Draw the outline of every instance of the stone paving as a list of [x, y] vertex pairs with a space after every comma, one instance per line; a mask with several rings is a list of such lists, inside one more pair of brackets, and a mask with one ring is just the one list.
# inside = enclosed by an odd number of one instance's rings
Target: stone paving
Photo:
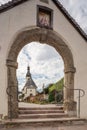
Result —
[[45, 107], [49, 107], [47, 108], [52, 107], [56, 107], [58, 105], [56, 104], [49, 104], [43, 105], [30, 103], [19, 102], [19, 107], [23, 107], [28, 108], [26, 107], [31, 108], [36, 107], [34, 108], [38, 107], [42, 108]]
[[53, 126], [49, 126], [45, 127], [44, 126], [40, 127], [42, 126], [38, 127], [40, 126], [33, 127], [29, 126], [31, 127], [28, 126], [26, 127], [12, 128], [1, 128], [0, 130], [87, 130], [87, 125], [74, 125], [72, 126], [55, 126], [57, 127]]
[[[65, 125], [59, 125], [53, 126], [51, 123], [51, 126], [42, 126], [40, 125], [32, 126], [33, 125], [29, 126], [22, 125], [18, 127], [17, 126], [15, 127], [4, 128], [0, 128], [0, 130], [87, 130], [87, 124], [86, 123], [84, 124], [74, 124], [70, 126], [71, 125], [65, 126], [67, 125], [63, 126]], [[47, 107], [45, 106], [50, 107], [55, 107], [55, 105], [49, 104], [50, 105], [45, 105], [31, 104], [23, 103], [19, 103], [19, 107], [32, 107], [30, 108], [35, 107]]]

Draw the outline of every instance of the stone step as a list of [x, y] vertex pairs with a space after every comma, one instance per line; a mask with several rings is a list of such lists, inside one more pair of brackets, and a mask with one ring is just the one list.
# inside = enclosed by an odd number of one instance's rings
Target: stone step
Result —
[[19, 110], [63, 110], [63, 106], [57, 106], [55, 107], [19, 107]]
[[43, 114], [48, 113], [64, 113], [64, 111], [62, 110], [19, 110], [19, 114], [42, 114], [45, 113]]
[[40, 118], [38, 119], [47, 118], [57, 118], [68, 117], [68, 115], [64, 113], [45, 113], [47, 114], [43, 113], [45, 114], [23, 114], [19, 115], [19, 119], [32, 119], [37, 118], [35, 119]]
[[16, 127], [21, 126], [27, 126], [25, 125], [34, 126], [51, 126], [58, 125], [56, 126], [61, 125], [68, 125], [79, 124], [83, 124], [87, 121], [85, 119], [73, 118], [47, 118], [43, 119], [22, 119], [24, 120], [20, 119], [13, 119], [12, 121], [8, 120], [2, 122], [3, 125], [7, 127], [10, 126], [8, 127], [12, 126]]

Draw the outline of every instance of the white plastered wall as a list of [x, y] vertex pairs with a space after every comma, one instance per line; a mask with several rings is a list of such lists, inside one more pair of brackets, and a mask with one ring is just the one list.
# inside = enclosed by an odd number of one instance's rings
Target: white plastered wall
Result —
[[30, 96], [31, 93], [33, 95], [31, 96], [36, 96], [36, 89], [34, 88], [30, 88], [32, 89], [25, 87], [22, 91], [22, 92], [24, 95], [24, 99], [25, 99]]
[[[46, 6], [52, 9], [53, 9], [53, 30], [54, 30], [62, 36], [65, 40], [67, 44], [71, 50], [73, 55], [75, 67], [76, 67], [75, 80], [75, 88], [81, 88], [85, 90], [86, 93], [87, 91], [87, 86], [86, 88], [87, 81], [86, 76], [87, 78], [87, 62], [86, 58], [87, 54], [87, 43], [75, 29], [63, 15], [53, 3], [51, 0], [49, 0], [49, 4], [46, 4], [42, 2], [39, 2], [39, 0], [29, 0], [29, 1], [22, 4], [5, 12], [0, 14], [0, 54], [0, 94], [0, 114], [4, 114], [2, 115], [6, 116], [8, 111], [7, 93], [6, 95], [7, 81], [7, 72], [6, 61], [8, 53], [13, 41], [16, 34], [21, 30], [26, 27], [31, 27], [36, 26], [36, 24], [37, 8], [36, 10], [37, 5], [41, 5]], [[86, 117], [87, 119], [87, 110], [86, 112], [87, 106], [87, 100], [86, 102], [87, 96], [87, 92], [86, 95], [82, 98], [81, 99], [81, 117]]]
[[31, 96], [36, 96], [36, 89], [32, 88], [34, 89], [31, 89], [27, 88], [27, 92], [25, 93], [25, 97], [23, 98], [26, 98], [30, 96], [31, 93], [33, 95]]

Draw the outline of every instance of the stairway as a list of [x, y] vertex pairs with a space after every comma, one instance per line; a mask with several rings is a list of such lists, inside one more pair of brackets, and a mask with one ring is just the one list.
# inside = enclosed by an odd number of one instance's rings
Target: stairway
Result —
[[65, 113], [63, 107], [64, 106], [58, 106], [54, 105], [56, 106], [51, 107], [53, 106], [47, 107], [48, 106], [44, 107], [29, 107], [31, 108], [27, 107], [28, 108], [20, 107], [19, 110], [19, 119], [18, 119], [21, 125], [23, 122], [23, 124], [28, 125], [34, 125], [32, 126], [37, 125], [35, 126], [39, 125], [43, 126], [42, 125], [46, 126], [47, 124], [47, 126], [52, 125], [52, 126], [55, 125], [65, 125], [69, 124], [67, 125], [71, 124], [69, 125], [76, 123], [74, 124], [78, 123], [76, 124], [82, 124], [80, 123], [84, 124], [85, 120], [86, 119], [80, 119], [76, 117], [69, 117], [68, 114]]
[[36, 106], [32, 107], [19, 107], [19, 115], [18, 119], [7, 120], [3, 122], [3, 125], [7, 126], [5, 127], [12, 126], [23, 126], [21, 125], [25, 126], [27, 125], [30, 126], [51, 126], [66, 125], [80, 124], [84, 124], [86, 120], [81, 118], [82, 119], [75, 117], [69, 117], [68, 114], [64, 113], [63, 106], [58, 106], [54, 105], [56, 106], [46, 106], [42, 107], [44, 106], [34, 107]]
[[64, 113], [63, 107], [59, 106], [54, 106], [56, 107], [47, 107], [41, 108], [43, 107], [39, 108], [41, 107], [31, 108], [19, 108], [19, 119], [36, 119], [34, 120], [40, 119], [44, 119], [51, 118], [49, 119], [57, 118], [68, 117], [68, 115]]

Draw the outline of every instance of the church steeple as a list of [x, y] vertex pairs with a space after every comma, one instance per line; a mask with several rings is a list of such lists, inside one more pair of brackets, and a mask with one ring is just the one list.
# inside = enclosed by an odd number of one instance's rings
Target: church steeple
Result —
[[28, 65], [27, 69], [26, 78], [27, 79], [31, 77], [30, 71], [30, 67]]
[[35, 88], [36, 90], [37, 87], [32, 78], [31, 74], [30, 73], [30, 68], [28, 64], [26, 76], [26, 80], [25, 87], [30, 88]]

